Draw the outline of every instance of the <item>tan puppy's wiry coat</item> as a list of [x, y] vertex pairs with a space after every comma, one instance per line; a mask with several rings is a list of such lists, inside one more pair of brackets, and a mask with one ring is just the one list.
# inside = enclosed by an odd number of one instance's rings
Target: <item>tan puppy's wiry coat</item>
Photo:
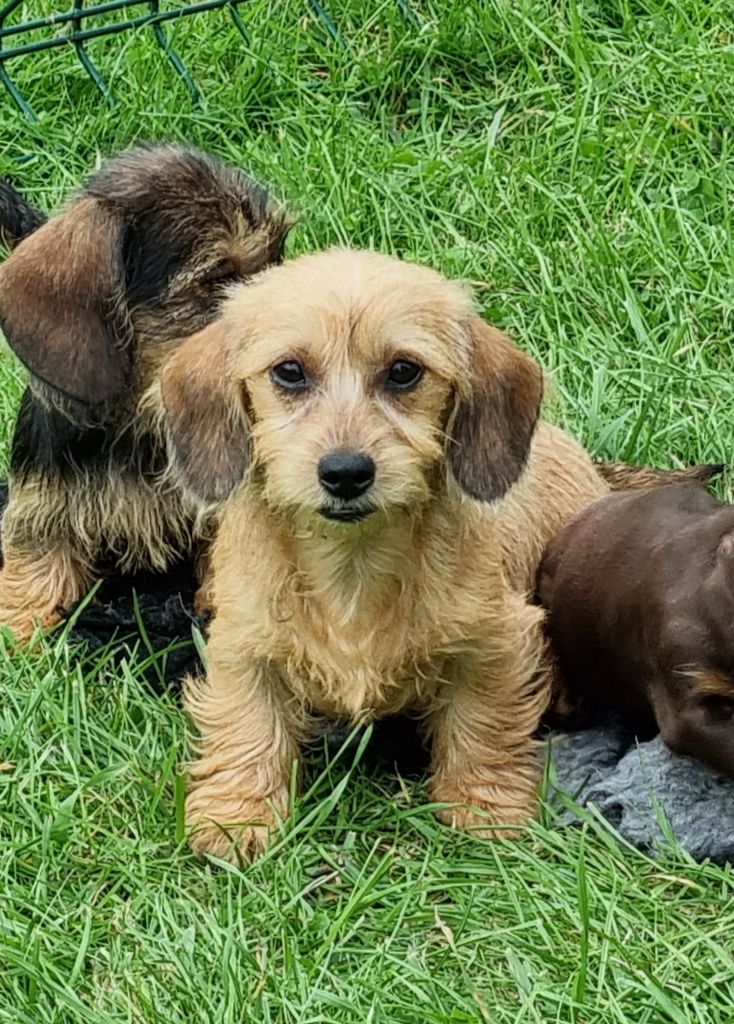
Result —
[[493, 825], [521, 825], [535, 810], [539, 772], [533, 735], [548, 698], [538, 610], [525, 601], [543, 545], [572, 514], [608, 489], [581, 448], [559, 430], [543, 424], [533, 437], [543, 388], [538, 366], [477, 316], [465, 291], [430, 270], [371, 253], [334, 250], [267, 271], [250, 288], [233, 290], [224, 307], [224, 321], [205, 330], [173, 356], [163, 374], [162, 392], [174, 455], [184, 484], [205, 503], [226, 501], [213, 554], [215, 615], [209, 639], [207, 678], [188, 682], [185, 701], [200, 734], [187, 805], [195, 850], [228, 858], [262, 851], [276, 819], [287, 814], [290, 773], [313, 712], [365, 720], [406, 709], [422, 716], [432, 743], [431, 798], [449, 805], [441, 819], [490, 833]]

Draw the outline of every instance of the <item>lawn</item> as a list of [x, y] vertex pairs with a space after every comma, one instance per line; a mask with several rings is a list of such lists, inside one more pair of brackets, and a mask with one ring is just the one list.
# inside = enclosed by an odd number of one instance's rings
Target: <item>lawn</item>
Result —
[[[291, 254], [335, 243], [375, 247], [472, 281], [485, 314], [543, 362], [554, 383], [548, 413], [598, 454], [667, 465], [731, 459], [734, 435], [733, 334], [734, 24], [729, 0], [393, 0], [331, 3], [338, 42], [306, 0], [254, 1], [242, 7], [250, 39], [245, 43], [222, 11], [189, 19], [168, 32], [205, 96], [197, 107], [147, 32], [90, 45], [118, 100], [111, 108], [95, 91], [71, 52], [54, 51], [13, 63], [11, 69], [40, 120], [34, 126], [0, 93], [0, 167], [44, 207], [54, 208], [100, 157], [137, 139], [186, 139], [250, 169], [301, 215], [289, 245]], [[139, 661], [115, 668], [54, 639], [36, 654], [19, 653], [5, 640], [0, 726], [0, 1021], [10, 1024], [154, 1024], [520, 1022], [587, 1024], [710, 1024], [734, 1019], [734, 874], [667, 847], [654, 859], [629, 848], [592, 817], [583, 827], [558, 829], [549, 813], [519, 843], [485, 843], [435, 824], [421, 784], [368, 770], [350, 752], [331, 762], [316, 754], [291, 825], [269, 853], [245, 872], [204, 866], [193, 859], [182, 840], [184, 725], [175, 693], [159, 694], [143, 681]], [[7, 353], [1, 363], [2, 464], [23, 376]], [[26, 14], [68, 5], [44, 1], [24, 4]]]

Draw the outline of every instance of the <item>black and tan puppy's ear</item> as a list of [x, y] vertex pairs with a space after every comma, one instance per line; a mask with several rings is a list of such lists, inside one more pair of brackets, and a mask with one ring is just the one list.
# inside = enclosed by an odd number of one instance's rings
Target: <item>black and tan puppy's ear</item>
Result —
[[221, 319], [187, 339], [165, 364], [161, 377], [161, 398], [174, 467], [184, 488], [203, 503], [217, 503], [225, 500], [243, 479], [250, 461], [249, 430], [243, 402], [236, 385], [228, 375], [228, 359], [227, 328]]
[[117, 405], [131, 384], [132, 370], [131, 333], [125, 306], [122, 262], [123, 226], [118, 216], [103, 209], [96, 199], [80, 198], [68, 210], [39, 227], [19, 245], [0, 269], [0, 325], [12, 349], [35, 377], [48, 386], [87, 407], [103, 408]]
[[479, 316], [473, 316], [462, 325], [468, 354], [467, 379], [459, 384], [457, 402], [449, 429], [449, 464], [457, 482], [464, 492], [473, 498], [488, 502], [501, 498], [520, 475], [526, 461], [539, 414], [543, 390], [542, 372], [534, 360], [520, 351], [499, 331], [489, 326]]

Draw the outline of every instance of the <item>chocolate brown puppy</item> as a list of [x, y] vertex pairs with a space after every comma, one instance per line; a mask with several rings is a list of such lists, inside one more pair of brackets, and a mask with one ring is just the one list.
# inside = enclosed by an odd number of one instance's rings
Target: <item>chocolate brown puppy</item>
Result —
[[644, 492], [615, 493], [600, 499], [573, 519], [548, 546], [538, 573], [538, 597], [547, 610], [546, 628], [555, 661], [554, 698], [549, 718], [555, 726], [576, 728], [593, 723], [614, 710], [645, 740], [658, 732], [671, 750], [694, 757], [719, 772], [734, 778], [734, 507], [721, 503], [699, 486], [674, 485]]
[[30, 371], [30, 382], [23, 397], [12, 444], [10, 498], [1, 529], [5, 562], [0, 581], [0, 623], [9, 625], [20, 639], [59, 620], [59, 609], [81, 598], [97, 575], [102, 558], [121, 570], [164, 569], [176, 558], [193, 552], [197, 542], [192, 513], [176, 486], [168, 480], [165, 444], [145, 398], [165, 361], [183, 340], [215, 319], [223, 287], [234, 281], [243, 281], [281, 259], [289, 221], [269, 203], [267, 193], [244, 174], [192, 149], [166, 145], [131, 149], [107, 161], [63, 212], [42, 225], [13, 191], [0, 209], [9, 242], [30, 230], [0, 270], [0, 324], [11, 347]]

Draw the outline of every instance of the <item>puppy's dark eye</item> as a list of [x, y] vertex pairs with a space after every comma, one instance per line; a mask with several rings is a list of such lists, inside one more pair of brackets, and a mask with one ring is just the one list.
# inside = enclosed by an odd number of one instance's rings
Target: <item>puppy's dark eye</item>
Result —
[[424, 371], [422, 367], [418, 364], [406, 359], [397, 359], [390, 367], [386, 379], [386, 387], [390, 390], [409, 390], [416, 386], [423, 376]]
[[271, 376], [274, 382], [281, 387], [288, 390], [304, 390], [307, 386], [307, 379], [303, 368], [299, 362], [295, 360], [287, 360], [272, 367], [271, 371]]

